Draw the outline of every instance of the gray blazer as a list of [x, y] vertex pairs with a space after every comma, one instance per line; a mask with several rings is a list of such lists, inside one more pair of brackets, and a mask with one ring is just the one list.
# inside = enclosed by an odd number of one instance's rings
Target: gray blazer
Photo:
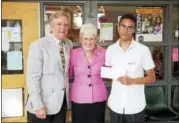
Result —
[[[26, 107], [27, 111], [34, 114], [36, 110], [40, 109], [44, 106], [46, 106], [47, 110], [47, 114], [55, 114], [59, 112], [62, 106], [63, 101], [64, 97], [64, 93], [66, 90], [66, 97], [68, 106], [70, 106], [69, 97], [69, 84], [68, 79], [69, 81], [68, 74], [69, 64], [70, 50], [72, 47], [72, 43], [69, 39], [65, 41], [64, 53], [66, 62], [65, 68], [65, 73], [63, 73], [62, 69], [62, 64], [60, 55], [59, 50], [59, 46], [55, 40], [53, 39], [52, 35], [48, 35], [48, 36], [42, 38], [34, 42], [30, 47], [27, 62], [27, 86], [29, 97], [27, 100]], [[64, 89], [65, 87], [66, 84], [66, 89]]]

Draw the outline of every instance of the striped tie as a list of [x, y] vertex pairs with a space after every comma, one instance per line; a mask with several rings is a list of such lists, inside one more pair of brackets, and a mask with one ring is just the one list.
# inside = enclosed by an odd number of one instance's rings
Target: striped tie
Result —
[[64, 74], [65, 70], [65, 60], [63, 47], [64, 43], [62, 40], [60, 43], [60, 54], [62, 62], [63, 72]]

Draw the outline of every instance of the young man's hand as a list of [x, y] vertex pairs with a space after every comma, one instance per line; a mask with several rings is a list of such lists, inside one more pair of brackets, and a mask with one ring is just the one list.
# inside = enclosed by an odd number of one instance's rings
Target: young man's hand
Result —
[[130, 85], [134, 84], [134, 79], [131, 78], [127, 76], [122, 76], [117, 79], [117, 80], [121, 82], [122, 84], [126, 85]]

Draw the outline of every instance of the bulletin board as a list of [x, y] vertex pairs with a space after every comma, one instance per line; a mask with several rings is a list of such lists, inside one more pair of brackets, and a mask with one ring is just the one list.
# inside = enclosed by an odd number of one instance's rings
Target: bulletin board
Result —
[[2, 74], [23, 74], [23, 59], [22, 40], [22, 20], [2, 20], [2, 38], [1, 42], [2, 46], [2, 52], [1, 50], [2, 58]]

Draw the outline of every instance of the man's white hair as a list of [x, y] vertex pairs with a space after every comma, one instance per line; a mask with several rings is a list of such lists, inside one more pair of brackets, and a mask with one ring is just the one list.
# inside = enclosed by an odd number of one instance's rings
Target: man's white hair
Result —
[[95, 35], [93, 36], [97, 37], [97, 30], [96, 26], [90, 23], [85, 23], [87, 24], [83, 24], [80, 29], [80, 35], [86, 36]]

